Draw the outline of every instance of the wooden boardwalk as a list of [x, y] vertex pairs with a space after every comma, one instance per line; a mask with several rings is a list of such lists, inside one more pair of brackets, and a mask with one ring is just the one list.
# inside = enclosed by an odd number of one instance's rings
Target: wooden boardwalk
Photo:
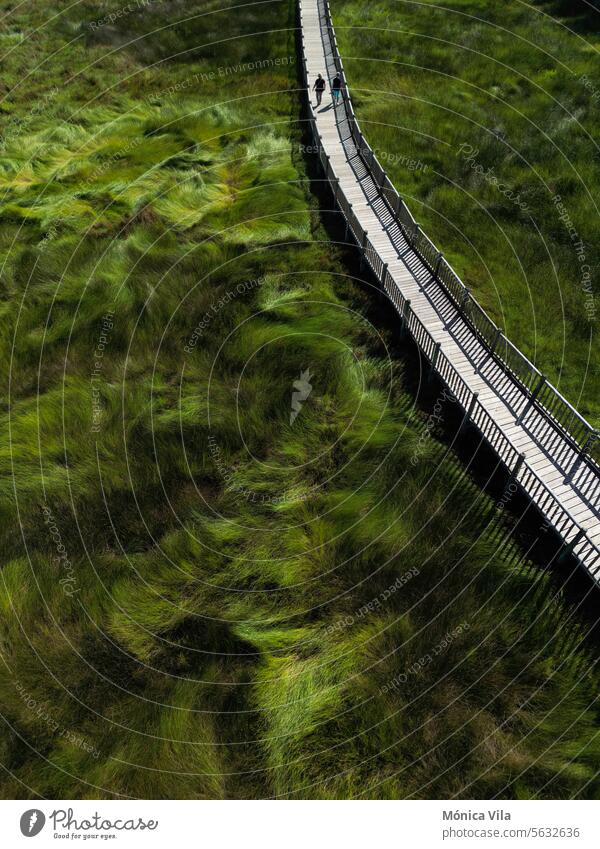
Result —
[[[597, 433], [508, 339], [483, 311], [431, 241], [424, 235], [394, 188], [360, 130], [353, 111], [326, 0], [301, 0], [299, 7], [304, 81], [308, 91], [310, 120], [321, 163], [347, 225], [347, 236], [352, 236], [430, 365], [453, 393], [469, 421], [478, 428], [526, 494], [595, 581], [600, 583], [600, 468], [597, 462]], [[337, 72], [342, 77], [344, 98], [338, 107], [331, 105], [330, 83]], [[328, 82], [322, 105], [318, 108], [312, 87], [319, 72]]]

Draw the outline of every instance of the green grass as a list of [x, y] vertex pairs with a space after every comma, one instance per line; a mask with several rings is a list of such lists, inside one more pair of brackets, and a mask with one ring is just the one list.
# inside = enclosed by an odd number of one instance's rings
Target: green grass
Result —
[[[416, 218], [444, 253], [490, 315], [594, 425], [600, 424], [597, 271], [600, 259], [596, 189], [600, 176], [598, 93], [600, 85], [596, 67], [599, 16], [588, 3], [483, 3], [473, 0], [346, 2], [333, 1], [332, 12], [357, 115], [364, 131]], [[552, 16], [568, 7], [576, 14], [563, 21]], [[566, 215], [574, 227], [569, 234]], [[552, 199], [561, 196], [563, 208]]]
[[[236, 73], [234, 88], [216, 79], [180, 89], [176, 98], [156, 94], [193, 75], [270, 56], [293, 56], [294, 3], [271, 2], [211, 16], [206, 3], [173, 4], [173, 15], [191, 19], [165, 28], [161, 6], [91, 33], [72, 16], [95, 21], [118, 4], [83, 4], [49, 20], [63, 5], [40, 3], [10, 15], [12, 39], [44, 23], [36, 42], [25, 38], [6, 60], [6, 114], [22, 116], [18, 135], [8, 139], [0, 163], [2, 442], [0, 449], [0, 681], [2, 796], [63, 798], [458, 797], [598, 796], [597, 682], [575, 610], [509, 538], [510, 523], [474, 485], [405, 389], [405, 364], [389, 352], [390, 334], [369, 322], [372, 293], [352, 282], [353, 256], [334, 249], [321, 223], [300, 151], [299, 104], [294, 66], [282, 65]], [[309, 369], [312, 388], [293, 423], [289, 421], [294, 383]], [[58, 93], [32, 113], [45, 87]], [[35, 54], [43, 70], [27, 78]], [[215, 48], [224, 31], [236, 37]]]

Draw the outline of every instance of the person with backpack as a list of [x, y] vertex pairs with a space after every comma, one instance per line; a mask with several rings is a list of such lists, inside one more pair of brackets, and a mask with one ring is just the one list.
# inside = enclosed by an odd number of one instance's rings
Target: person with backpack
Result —
[[318, 74], [318, 76], [313, 87], [316, 92], [317, 106], [320, 106], [321, 104], [323, 94], [326, 87], [326, 83], [321, 74]]
[[340, 101], [341, 94], [342, 88], [342, 82], [338, 73], [336, 75], [332, 83], [332, 93], [334, 104], [337, 105]]

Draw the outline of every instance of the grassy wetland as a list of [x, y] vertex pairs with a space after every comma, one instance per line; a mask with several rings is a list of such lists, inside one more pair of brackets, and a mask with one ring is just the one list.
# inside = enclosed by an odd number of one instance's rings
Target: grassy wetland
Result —
[[114, 2], [0, 4], [4, 20], [0, 210], [2, 409], [0, 457], [0, 757], [2, 798], [526, 798], [595, 797], [600, 793], [597, 682], [584, 620], [544, 570], [530, 562], [504, 513], [473, 481], [440, 433], [452, 399], [434, 398], [430, 414], [414, 401], [419, 367], [397, 347], [394, 328], [374, 319], [376, 293], [360, 277], [354, 253], [337, 246], [320, 208], [330, 203], [310, 178], [315, 164], [305, 156], [292, 1], [246, 4], [157, 2], [125, 15]]
[[563, 393], [596, 427], [600, 422], [600, 389], [597, 270], [600, 263], [599, 216], [596, 187], [600, 178], [599, 120], [600, 80], [597, 69], [600, 44], [600, 11], [588, 2], [510, 2], [379, 0], [368, 2], [332, 0], [331, 7], [340, 48], [359, 120], [384, 166], [427, 233], [444, 253], [490, 315]]

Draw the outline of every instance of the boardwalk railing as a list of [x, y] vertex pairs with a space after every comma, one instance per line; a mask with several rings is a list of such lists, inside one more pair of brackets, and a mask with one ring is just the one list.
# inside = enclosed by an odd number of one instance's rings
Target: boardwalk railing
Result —
[[325, 0], [320, 0], [319, 4], [321, 16], [328, 33], [332, 64], [342, 80], [344, 96], [344, 116], [338, 122], [363, 160], [404, 237], [432, 276], [437, 281], [494, 358], [501, 364], [508, 376], [528, 394], [531, 405], [542, 413], [550, 425], [559, 430], [581, 454], [581, 458], [600, 476], [600, 435], [551, 383], [545, 377], [541, 372], [505, 335], [479, 304], [437, 247], [423, 231], [392, 183], [363, 134], [355, 116], [331, 18], [329, 3]]
[[[423, 232], [388, 177], [362, 133], [353, 110], [332, 24], [328, 1], [319, 0], [320, 17], [325, 26], [323, 34], [326, 57], [342, 80], [344, 96], [343, 116], [338, 118], [340, 133], [346, 132], [361, 156], [405, 239], [444, 290], [473, 330], [502, 365], [507, 375], [521, 387], [527, 399], [526, 407], [535, 405], [555, 428], [578, 449], [582, 459], [596, 475], [600, 472], [595, 460], [599, 458], [597, 432], [544, 377], [538, 369], [505, 336], [479, 305], [438, 249]], [[346, 223], [346, 236], [353, 236], [363, 259], [368, 264], [401, 317], [403, 329], [411, 335], [426, 359], [464, 411], [464, 420], [475, 426], [493, 449], [510, 474], [512, 483], [519, 485], [562, 539], [566, 551], [575, 555], [594, 579], [600, 583], [600, 551], [590, 539], [586, 531], [526, 462], [484, 407], [411, 308], [410, 301], [405, 298], [344, 195], [339, 189], [339, 179], [323, 147], [309, 95], [308, 100], [309, 122], [323, 172]], [[308, 76], [303, 33], [301, 29], [303, 83], [308, 88]], [[300, 0], [298, 7], [300, 17], [302, 5]]]

